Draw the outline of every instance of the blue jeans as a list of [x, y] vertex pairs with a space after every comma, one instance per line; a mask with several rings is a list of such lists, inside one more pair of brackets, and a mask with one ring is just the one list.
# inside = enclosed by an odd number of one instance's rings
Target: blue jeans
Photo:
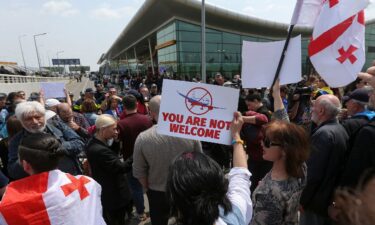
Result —
[[127, 173], [128, 182], [131, 192], [133, 201], [136, 208], [137, 213], [139, 214], [143, 214], [145, 209], [144, 205], [144, 201], [143, 190], [142, 186], [138, 180], [138, 179], [133, 176], [131, 171], [130, 173]]

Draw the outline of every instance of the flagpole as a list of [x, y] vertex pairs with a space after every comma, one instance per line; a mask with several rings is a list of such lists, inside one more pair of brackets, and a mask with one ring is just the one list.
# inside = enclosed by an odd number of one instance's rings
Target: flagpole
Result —
[[273, 82], [271, 86], [271, 88], [273, 87], [276, 81], [279, 77], [280, 72], [282, 68], [283, 63], [285, 58], [285, 54], [286, 54], [290, 39], [291, 39], [291, 35], [294, 27], [294, 24], [291, 24], [289, 28], [287, 38], [284, 45], [280, 59], [278, 65], [274, 78]]

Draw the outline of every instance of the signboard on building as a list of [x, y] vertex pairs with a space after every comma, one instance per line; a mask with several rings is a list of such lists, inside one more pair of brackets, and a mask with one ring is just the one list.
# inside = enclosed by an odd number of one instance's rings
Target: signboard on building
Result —
[[52, 59], [52, 64], [55, 65], [80, 65], [80, 59]]
[[239, 96], [239, 90], [237, 89], [199, 83], [181, 81], [167, 80], [163, 80], [163, 88], [162, 97], [158, 122], [158, 132], [166, 135], [191, 139], [223, 144], [230, 145], [231, 143], [230, 125], [233, 118], [233, 115], [237, 108]]

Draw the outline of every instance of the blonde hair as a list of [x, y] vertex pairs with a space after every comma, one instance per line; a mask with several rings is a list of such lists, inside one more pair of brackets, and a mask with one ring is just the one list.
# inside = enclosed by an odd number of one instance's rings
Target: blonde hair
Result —
[[100, 130], [100, 129], [108, 127], [116, 123], [116, 121], [113, 116], [106, 114], [105, 114], [98, 116], [95, 123], [96, 129], [96, 130]]

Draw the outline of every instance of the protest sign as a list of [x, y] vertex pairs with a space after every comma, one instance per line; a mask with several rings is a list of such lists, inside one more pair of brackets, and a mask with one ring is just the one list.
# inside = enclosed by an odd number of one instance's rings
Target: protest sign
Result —
[[65, 86], [65, 83], [59, 82], [44, 82], [40, 84], [41, 86], [41, 88], [44, 92], [45, 99], [52, 98], [62, 98], [66, 97], [65, 94], [64, 90]]
[[[285, 41], [265, 42], [252, 42], [244, 41], [242, 49], [242, 86], [245, 88], [254, 88], [271, 87], [277, 68]], [[301, 78], [301, 35], [294, 38], [291, 37], [288, 49], [286, 53], [284, 62], [279, 76], [281, 85], [300, 82]]]
[[158, 127], [157, 131], [161, 134], [178, 137], [230, 145], [232, 141], [230, 131], [230, 125], [233, 118], [233, 114], [237, 109], [239, 94], [239, 90], [237, 89], [206, 84], [181, 81], [168, 80], [164, 80], [161, 104], [158, 121]]

